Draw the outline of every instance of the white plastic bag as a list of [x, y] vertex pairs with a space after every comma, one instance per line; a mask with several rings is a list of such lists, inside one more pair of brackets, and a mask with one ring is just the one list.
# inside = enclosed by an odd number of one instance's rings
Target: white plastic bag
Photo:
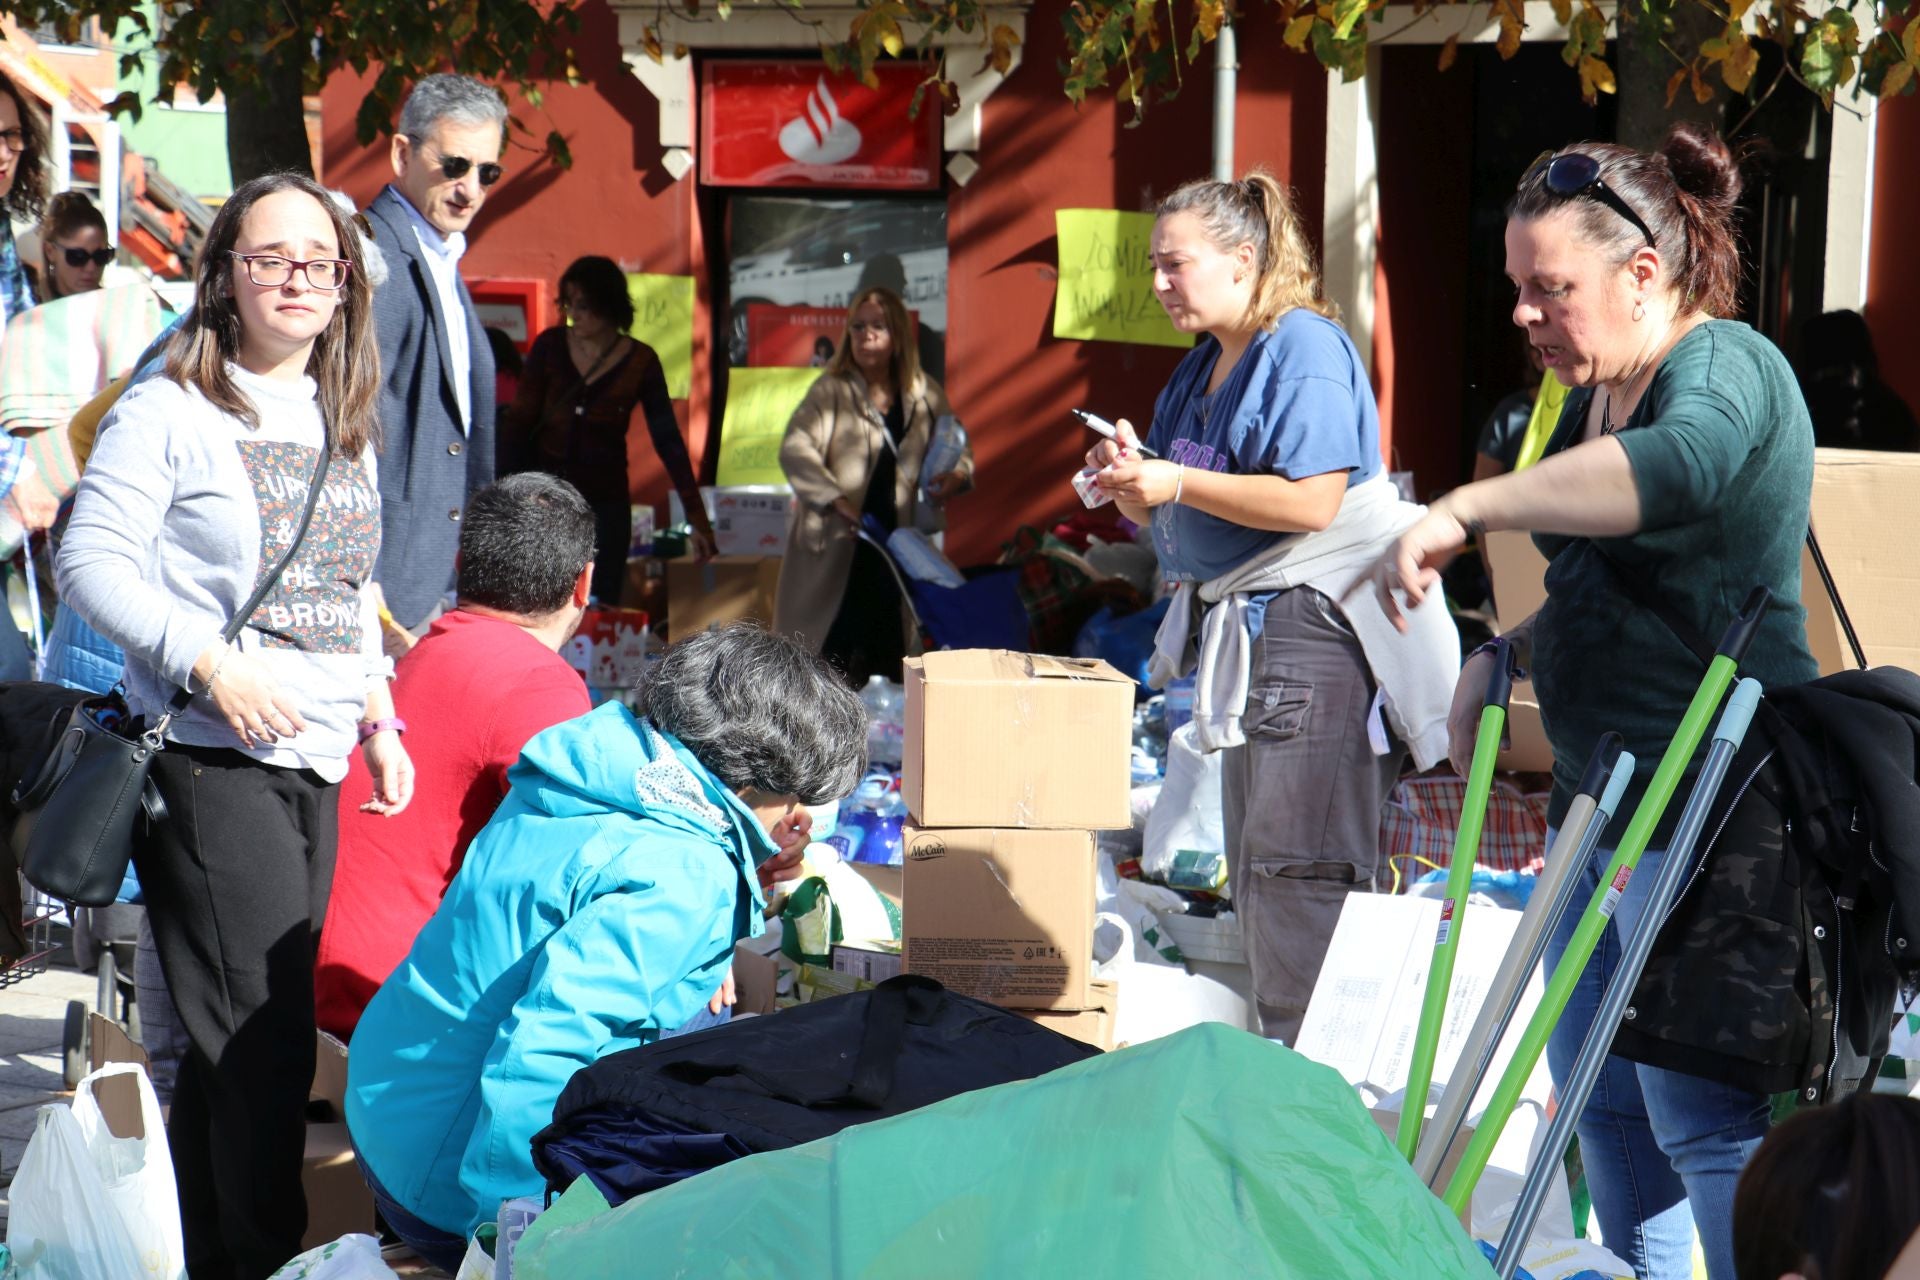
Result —
[[1225, 844], [1221, 781], [1222, 761], [1219, 753], [1205, 754], [1198, 747], [1195, 727], [1190, 722], [1175, 730], [1169, 741], [1165, 780], [1146, 825], [1141, 871], [1149, 879], [1164, 880], [1173, 869], [1176, 857], [1183, 851], [1224, 855]]
[[498, 1274], [497, 1260], [489, 1254], [477, 1236], [469, 1240], [468, 1247], [454, 1280], [494, 1280]]
[[[110, 1203], [116, 1208], [141, 1260], [141, 1270], [130, 1274], [154, 1280], [185, 1280], [184, 1246], [174, 1173], [158, 1101], [145, 1070], [135, 1063], [110, 1063], [82, 1079], [76, 1089], [73, 1116]], [[119, 1138], [111, 1132], [96, 1100], [96, 1087], [112, 1077], [130, 1077], [140, 1097], [141, 1137]]]
[[384, 1262], [378, 1241], [372, 1236], [358, 1233], [347, 1235], [299, 1254], [273, 1273], [269, 1280], [399, 1280], [397, 1274]]
[[7, 1244], [13, 1256], [15, 1280], [120, 1280], [145, 1274], [141, 1258], [88, 1152], [86, 1140], [69, 1106], [43, 1106], [37, 1115], [35, 1130], [10, 1187]]

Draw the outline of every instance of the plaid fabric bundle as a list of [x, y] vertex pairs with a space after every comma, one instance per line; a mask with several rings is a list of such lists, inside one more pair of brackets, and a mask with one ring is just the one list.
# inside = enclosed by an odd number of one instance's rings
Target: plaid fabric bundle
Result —
[[1024, 525], [1017, 531], [1013, 540], [1003, 545], [1002, 564], [1015, 567], [1020, 571], [1019, 595], [1030, 622], [1030, 651], [1048, 654], [1069, 654], [1079, 630], [1094, 610], [1079, 597], [1095, 576], [1063, 545]]
[[[1383, 878], [1390, 883], [1389, 860], [1398, 860], [1402, 889], [1430, 869], [1425, 862], [1443, 869], [1450, 866], [1466, 788], [1465, 781], [1446, 770], [1402, 779], [1391, 792], [1383, 809], [1380, 839]], [[1539, 872], [1544, 864], [1549, 793], [1524, 794], [1511, 783], [1496, 777], [1491, 792], [1476, 866], [1485, 870]]]
[[127, 372], [168, 320], [159, 296], [142, 282], [73, 295], [46, 303], [9, 319], [0, 349], [0, 428], [29, 440], [29, 456], [51, 490], [64, 497], [77, 485], [78, 473], [65, 430], [75, 413], [112, 380]]

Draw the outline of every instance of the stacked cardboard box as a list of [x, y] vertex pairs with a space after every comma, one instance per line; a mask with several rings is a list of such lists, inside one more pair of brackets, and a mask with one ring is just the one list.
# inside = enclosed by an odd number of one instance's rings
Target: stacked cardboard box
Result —
[[[1920, 671], [1920, 612], [1912, 604], [1917, 574], [1911, 550], [1920, 534], [1920, 455], [1817, 449], [1810, 517], [1840, 594], [1871, 665], [1893, 665]], [[1511, 630], [1544, 604], [1546, 563], [1525, 532], [1497, 532], [1489, 535], [1483, 549], [1495, 594], [1500, 630]], [[1800, 599], [1806, 610], [1808, 645], [1824, 676], [1856, 665], [1811, 557], [1803, 551]], [[1511, 746], [1501, 754], [1501, 769], [1542, 772], [1552, 767], [1552, 755], [1530, 685], [1517, 683], [1507, 717]]]
[[906, 968], [968, 995], [1024, 1011], [1079, 1015], [1041, 1019], [1085, 1038], [1110, 1037], [1116, 993], [1091, 981], [1093, 917], [1097, 869], [1095, 830], [1129, 826], [1129, 761], [1133, 681], [1106, 663], [983, 650], [933, 652], [906, 664], [906, 727], [902, 790], [913, 824], [904, 833], [903, 914]]
[[702, 564], [688, 557], [667, 562], [668, 640], [676, 641], [720, 625], [743, 620], [771, 626], [781, 561], [778, 557], [744, 556], [721, 556]]

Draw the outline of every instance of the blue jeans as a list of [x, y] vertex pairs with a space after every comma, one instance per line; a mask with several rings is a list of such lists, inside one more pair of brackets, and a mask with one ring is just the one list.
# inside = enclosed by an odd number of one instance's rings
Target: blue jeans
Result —
[[[1631, 1265], [1641, 1280], [1692, 1280], [1692, 1232], [1698, 1228], [1711, 1280], [1734, 1280], [1731, 1222], [1734, 1191], [1740, 1171], [1768, 1132], [1771, 1098], [1708, 1080], [1609, 1056], [1576, 1128], [1591, 1195], [1607, 1247]], [[1647, 897], [1665, 854], [1649, 849], [1642, 857], [1615, 914], [1578, 981], [1565, 1012], [1548, 1042], [1549, 1068], [1557, 1089], [1563, 1087], [1595, 1018], [1606, 987], [1623, 961], [1624, 942], [1643, 918]], [[1580, 886], [1548, 944], [1545, 959], [1548, 974], [1558, 964], [1613, 854], [1600, 848], [1579, 877]]]
[[[404, 1207], [384, 1188], [360, 1155], [356, 1143], [354, 1150], [356, 1164], [373, 1198], [380, 1218], [399, 1238], [427, 1262], [451, 1274], [458, 1271], [469, 1245], [464, 1237], [443, 1230], [419, 1218]], [[725, 1007], [717, 1015], [704, 1006], [682, 1026], [662, 1033], [660, 1039], [671, 1038], [723, 1025], [731, 1019], [731, 1006]]]

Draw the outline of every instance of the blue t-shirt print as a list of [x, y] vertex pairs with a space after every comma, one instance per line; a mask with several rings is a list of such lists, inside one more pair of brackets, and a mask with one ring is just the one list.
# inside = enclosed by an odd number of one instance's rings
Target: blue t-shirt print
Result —
[[[1339, 324], [1308, 310], [1286, 312], [1272, 333], [1260, 332], [1214, 394], [1205, 392], [1221, 347], [1212, 337], [1204, 339], [1183, 359], [1158, 399], [1146, 444], [1165, 459], [1194, 468], [1236, 474], [1273, 474], [1293, 481], [1336, 471], [1347, 471], [1349, 487], [1378, 475], [1382, 469], [1377, 406], [1357, 350]], [[1230, 572], [1292, 535], [1244, 527], [1183, 505], [1166, 504], [1155, 510], [1152, 531], [1164, 573], [1174, 581], [1205, 581]]]

